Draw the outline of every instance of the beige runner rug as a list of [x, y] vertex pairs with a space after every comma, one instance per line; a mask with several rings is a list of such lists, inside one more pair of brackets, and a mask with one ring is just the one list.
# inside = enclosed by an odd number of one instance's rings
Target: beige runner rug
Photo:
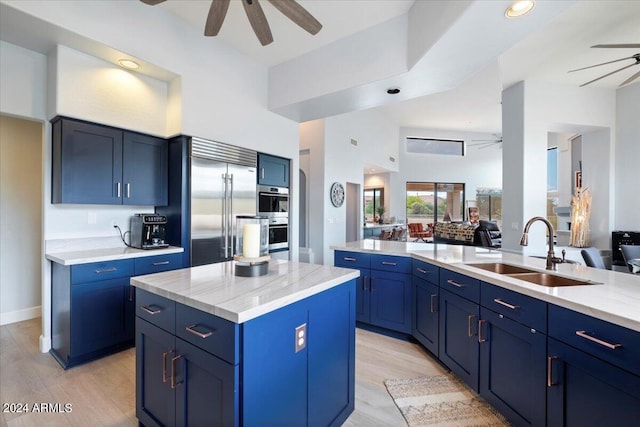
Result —
[[460, 380], [451, 374], [411, 379], [398, 379], [386, 380], [385, 384], [389, 393], [405, 418], [409, 427], [435, 426], [442, 427], [480, 427], [509, 426], [510, 424], [506, 419]]

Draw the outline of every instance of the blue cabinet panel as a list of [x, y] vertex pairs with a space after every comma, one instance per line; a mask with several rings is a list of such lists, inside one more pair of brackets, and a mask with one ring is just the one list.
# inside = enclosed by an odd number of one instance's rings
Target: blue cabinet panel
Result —
[[135, 275], [143, 275], [172, 270], [182, 268], [182, 253], [176, 253], [174, 254], [168, 254], [144, 257], [135, 259], [135, 268], [134, 266]]
[[479, 311], [478, 305], [441, 288], [440, 292], [439, 343], [439, 359], [475, 391], [479, 391], [479, 345], [477, 339], [477, 326]]
[[371, 255], [367, 253], [353, 252], [339, 251], [335, 251], [334, 258], [334, 265], [336, 266], [350, 268], [370, 268], [371, 264]]
[[374, 325], [409, 334], [411, 333], [411, 277], [409, 274], [372, 270], [371, 273], [370, 292], [371, 296], [370, 303], [370, 322]]
[[126, 259], [75, 265], [71, 266], [71, 283], [72, 285], [90, 282], [124, 277], [128, 278], [133, 275], [134, 269], [134, 262], [130, 259]]
[[280, 187], [289, 187], [289, 168], [290, 161], [287, 159], [260, 153], [258, 155], [258, 184], [275, 186]]
[[481, 286], [481, 305], [520, 323], [536, 329], [546, 334], [547, 328], [547, 306], [546, 302], [499, 287], [482, 281]]
[[570, 345], [636, 374], [640, 376], [640, 333], [617, 325], [560, 307], [553, 305], [549, 305], [549, 335]]
[[412, 274], [437, 286], [439, 285], [439, 280], [440, 268], [434, 265], [421, 261], [413, 259], [412, 262]]
[[546, 393], [545, 382], [546, 366], [545, 361], [547, 340], [545, 335], [492, 311], [482, 307], [478, 337], [480, 344], [480, 394], [516, 426], [544, 426], [546, 421]]
[[136, 416], [141, 423], [147, 427], [168, 426], [175, 424], [175, 402], [176, 396], [171, 386], [171, 359], [176, 356], [175, 349], [175, 339], [173, 335], [136, 316], [135, 324], [136, 328]]
[[[354, 409], [355, 395], [354, 385], [355, 381], [355, 317], [353, 312], [355, 280], [351, 283], [330, 289], [316, 296], [310, 301], [308, 337], [308, 427], [340, 426]], [[331, 312], [331, 317], [325, 314]]]
[[309, 323], [307, 305], [303, 302], [298, 302], [260, 317], [250, 320], [243, 325], [243, 364], [242, 368], [243, 384], [243, 425], [247, 427], [278, 426], [304, 426], [307, 421], [307, 355], [308, 347], [296, 352], [296, 328]]
[[554, 339], [548, 338], [549, 373], [549, 385], [547, 389], [548, 411], [547, 425], [551, 427], [560, 426], [573, 427], [596, 426], [607, 426], [626, 427], [637, 426], [640, 418], [640, 376], [634, 375]]
[[462, 274], [442, 268], [440, 271], [440, 287], [474, 302], [479, 303], [480, 301], [480, 281]]
[[135, 315], [167, 331], [172, 334], [175, 334], [176, 302], [158, 295], [136, 288], [136, 308]]
[[414, 275], [412, 280], [414, 291], [413, 299], [414, 303], [413, 316], [413, 335], [422, 345], [438, 357], [438, 327], [439, 323], [438, 319], [439, 291], [439, 287]]
[[360, 270], [360, 275], [356, 280], [356, 320], [359, 322], [370, 323], [370, 295], [371, 271], [369, 268], [371, 260], [371, 255], [366, 253], [339, 251], [335, 251], [334, 256], [334, 266], [356, 269]]
[[175, 425], [179, 427], [196, 426], [211, 426], [228, 427], [239, 426], [239, 393], [235, 393], [239, 388], [239, 366], [227, 363], [193, 345], [177, 338], [175, 350], [177, 359], [171, 359], [171, 369], [175, 378], [176, 402], [176, 416]]
[[128, 132], [124, 132], [123, 139], [123, 162], [122, 166], [123, 188], [123, 204], [132, 205], [139, 205], [164, 206], [168, 204], [168, 144], [166, 140], [146, 135]]
[[375, 270], [401, 273], [405, 273], [407, 274], [411, 272], [411, 258], [405, 257], [383, 255], [379, 255], [373, 254], [371, 257], [371, 269]]

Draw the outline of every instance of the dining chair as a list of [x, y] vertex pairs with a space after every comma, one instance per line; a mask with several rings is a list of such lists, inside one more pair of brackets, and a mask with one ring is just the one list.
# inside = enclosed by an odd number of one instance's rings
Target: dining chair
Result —
[[630, 272], [634, 273], [634, 267], [628, 263], [633, 259], [640, 259], [640, 245], [620, 245], [620, 249], [625, 263], [629, 269]]
[[607, 269], [604, 261], [598, 249], [594, 247], [588, 247], [581, 250], [581, 254], [585, 262], [588, 267], [592, 267], [600, 269]]

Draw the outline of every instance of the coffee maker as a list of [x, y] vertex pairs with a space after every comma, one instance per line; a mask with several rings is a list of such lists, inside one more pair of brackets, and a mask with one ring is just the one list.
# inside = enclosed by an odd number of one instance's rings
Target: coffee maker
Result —
[[164, 248], [170, 246], [165, 242], [166, 234], [166, 226], [167, 220], [166, 216], [153, 214], [136, 214], [131, 218], [130, 225], [130, 246], [141, 249], [151, 249]]

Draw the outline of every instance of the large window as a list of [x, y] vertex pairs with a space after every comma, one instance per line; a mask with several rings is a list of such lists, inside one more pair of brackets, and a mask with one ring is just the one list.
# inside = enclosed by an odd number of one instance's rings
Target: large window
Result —
[[465, 197], [463, 183], [408, 182], [406, 185], [406, 211], [407, 223], [430, 223], [442, 221], [447, 217], [452, 221], [461, 221], [465, 219], [464, 204]]
[[558, 205], [558, 151], [557, 147], [547, 148], [547, 209], [546, 216], [553, 226], [556, 231], [558, 228], [558, 219], [556, 209]]
[[498, 226], [502, 229], [502, 190], [497, 188], [477, 188], [476, 193], [476, 202], [479, 212], [480, 219], [485, 220], [493, 221], [497, 222]]
[[379, 216], [380, 208], [384, 206], [384, 188], [370, 188], [364, 190], [364, 210], [365, 222], [374, 222], [375, 217]]
[[406, 149], [407, 153], [426, 154], [447, 155], [464, 156], [464, 141], [460, 140], [454, 140], [434, 139], [411, 137], [406, 137]]

